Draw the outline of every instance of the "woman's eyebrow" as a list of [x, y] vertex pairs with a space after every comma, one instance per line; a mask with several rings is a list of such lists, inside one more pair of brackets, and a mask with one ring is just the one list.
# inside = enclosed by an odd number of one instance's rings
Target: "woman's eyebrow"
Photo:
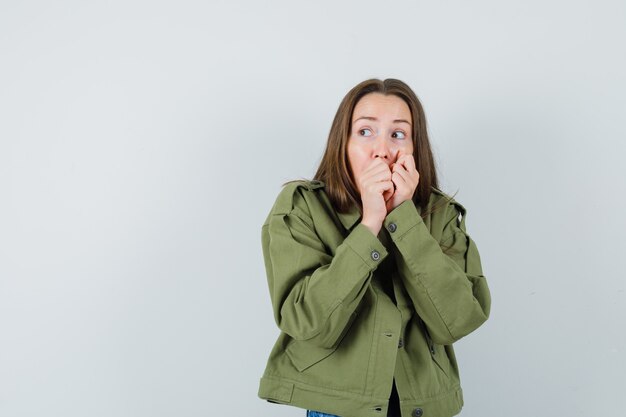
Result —
[[[356, 123], [357, 121], [361, 119], [365, 119], [375, 121], [379, 120], [375, 117], [367, 116], [363, 116], [354, 120], [352, 123]], [[395, 123], [405, 123], [411, 125], [409, 124], [411, 123], [404, 119], [396, 119], [392, 121]]]

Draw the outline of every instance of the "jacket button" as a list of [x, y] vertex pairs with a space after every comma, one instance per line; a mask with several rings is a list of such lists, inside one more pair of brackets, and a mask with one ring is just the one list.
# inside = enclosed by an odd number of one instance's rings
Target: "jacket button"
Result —
[[371, 256], [373, 260], [377, 261], [380, 257], [380, 255], [378, 251], [374, 250], [371, 252]]
[[398, 344], [398, 348], [402, 348], [403, 346], [403, 340], [404, 339], [400, 338]]
[[393, 233], [394, 232], [396, 231], [397, 227], [395, 223], [390, 223], [388, 226], [388, 230]]
[[423, 414], [423, 410], [421, 408], [417, 408], [413, 410], [412, 415], [414, 417], [421, 417]]

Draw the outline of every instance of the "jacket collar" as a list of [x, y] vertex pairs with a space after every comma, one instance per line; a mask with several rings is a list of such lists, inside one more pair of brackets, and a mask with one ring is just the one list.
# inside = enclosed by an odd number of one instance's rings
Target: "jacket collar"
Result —
[[[348, 212], [344, 213], [337, 213], [340, 220], [345, 229], [350, 230], [359, 218], [361, 218], [361, 213], [356, 205], [352, 204]], [[322, 188], [326, 186], [325, 182], [318, 180], [311, 180], [308, 184], [309, 189], [312, 190], [316, 188]]]
[[353, 204], [348, 212], [344, 213], [339, 213], [337, 214], [341, 222], [346, 229], [349, 231], [359, 218], [361, 218], [361, 214], [357, 206]]

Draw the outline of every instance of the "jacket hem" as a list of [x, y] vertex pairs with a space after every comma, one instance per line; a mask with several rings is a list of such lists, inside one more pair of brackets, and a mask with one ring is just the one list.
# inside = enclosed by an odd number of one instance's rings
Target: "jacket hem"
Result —
[[[264, 375], [260, 380], [258, 397], [267, 401], [274, 403], [289, 405], [344, 417], [386, 417], [389, 398], [375, 398], [337, 390], [314, 386], [297, 381], [274, 376]], [[461, 411], [463, 404], [462, 388], [458, 385], [450, 388], [449, 390], [428, 398], [399, 400], [402, 416], [412, 416], [415, 409], [420, 408], [424, 417], [452, 417]]]

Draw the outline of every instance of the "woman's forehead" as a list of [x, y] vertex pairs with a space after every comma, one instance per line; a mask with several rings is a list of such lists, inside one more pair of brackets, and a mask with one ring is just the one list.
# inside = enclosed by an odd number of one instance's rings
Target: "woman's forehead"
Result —
[[381, 119], [394, 119], [393, 122], [411, 121], [411, 112], [406, 102], [400, 98], [394, 95], [384, 95], [377, 93], [370, 93], [359, 100], [354, 110], [352, 120], [353, 123], [360, 119], [364, 119], [373, 121], [377, 121]]

